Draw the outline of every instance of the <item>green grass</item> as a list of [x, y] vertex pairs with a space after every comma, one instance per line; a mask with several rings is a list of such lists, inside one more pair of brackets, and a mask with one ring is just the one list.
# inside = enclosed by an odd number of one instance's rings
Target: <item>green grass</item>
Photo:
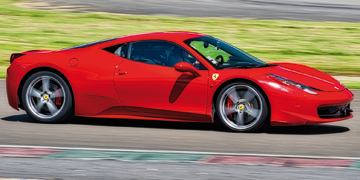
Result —
[[2, 78], [6, 77], [6, 72], [7, 66], [0, 66], [0, 78]]
[[[0, 66], [7, 66], [9, 57], [11, 53], [35, 49], [46, 49], [55, 50], [93, 41], [132, 34], [159, 31], [193, 31], [211, 35], [240, 48], [266, 62], [291, 62], [305, 64], [333, 75], [343, 75], [360, 76], [360, 23], [326, 22], [313, 22], [270, 20], [256, 20], [213, 18], [191, 18], [127, 15], [122, 15], [91, 13], [70, 13], [34, 10], [20, 8], [13, 5], [16, 0], [2, 0], [0, 7]], [[0, 67], [0, 77], [4, 77], [5, 68]]]
[[344, 80], [342, 81], [341, 81], [344, 85], [350, 89], [360, 89], [360, 81], [352, 81]]

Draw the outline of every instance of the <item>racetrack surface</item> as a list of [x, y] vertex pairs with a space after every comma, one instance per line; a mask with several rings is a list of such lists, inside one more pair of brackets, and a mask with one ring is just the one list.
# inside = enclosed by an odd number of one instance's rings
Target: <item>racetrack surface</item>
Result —
[[[92, 180], [136, 179], [141, 179], [154, 180], [165, 179], [172, 180], [176, 179], [189, 180], [213, 180], [232, 179], [236, 180], [243, 179], [264, 179], [268, 180], [289, 179], [307, 179], [311, 180], [326, 179], [343, 179], [354, 180], [358, 179], [359, 170], [336, 168], [303, 168], [283, 167], [261, 166], [229, 165], [200, 164], [196, 163], [180, 163], [158, 162], [142, 162], [136, 161], [128, 162], [104, 160], [93, 160], [89, 161], [79, 160], [62, 160], [25, 158], [1, 158], [0, 169], [0, 179], [5, 178], [18, 178], [52, 180], [77, 180], [81, 179]], [[13, 179], [2, 179], [5, 180], [15, 180]]]
[[0, 145], [24, 145], [45, 146], [68, 147], [110, 148], [117, 149], [164, 150], [189, 151], [217, 152], [224, 153], [244, 153], [321, 156], [360, 157], [360, 120], [359, 116], [360, 108], [360, 90], [353, 91], [356, 99], [353, 101], [352, 108], [355, 112], [355, 118], [349, 120], [321, 125], [294, 127], [269, 128], [257, 133], [233, 133], [220, 130], [212, 124], [189, 123], [140, 120], [110, 119], [80, 118], [82, 117], [73, 118], [69, 123], [63, 124], [45, 124], [32, 122], [24, 111], [17, 111], [10, 108], [7, 102], [5, 86], [5, 80], [0, 80], [0, 125], [1, 129], [0, 134]]
[[131, 0], [105, 0], [101, 1], [95, 0], [35, 0], [19, 4], [22, 6], [39, 9], [62, 10], [77, 12], [91, 11], [129, 14], [156, 15], [198, 17], [223, 17], [240, 18], [263, 19], [279, 19], [292, 20], [315, 21], [333, 21], [356, 22], [360, 22], [360, 1], [354, 0], [184, 0], [180, 1], [176, 0], [139, 0], [135, 1]]

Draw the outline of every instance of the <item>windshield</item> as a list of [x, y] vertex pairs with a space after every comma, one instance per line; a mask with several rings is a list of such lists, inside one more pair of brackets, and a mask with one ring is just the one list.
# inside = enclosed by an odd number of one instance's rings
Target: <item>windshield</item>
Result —
[[256, 58], [226, 43], [212, 37], [207, 36], [203, 36], [183, 41], [195, 50], [211, 63], [215, 68], [219, 69], [230, 68], [247, 68], [262, 67], [267, 66], [267, 64]]

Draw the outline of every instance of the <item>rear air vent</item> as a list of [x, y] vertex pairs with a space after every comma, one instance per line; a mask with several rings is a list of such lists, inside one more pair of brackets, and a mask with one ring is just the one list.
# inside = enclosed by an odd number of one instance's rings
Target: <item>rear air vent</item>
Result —
[[16, 59], [20, 57], [26, 55], [22, 53], [13, 53], [10, 58], [10, 64]]

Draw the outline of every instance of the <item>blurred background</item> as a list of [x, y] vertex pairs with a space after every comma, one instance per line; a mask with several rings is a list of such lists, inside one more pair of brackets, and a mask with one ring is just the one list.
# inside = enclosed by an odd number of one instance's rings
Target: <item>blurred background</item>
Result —
[[[132, 34], [159, 31], [193, 31], [210, 35], [221, 39], [240, 48], [266, 62], [293, 62], [308, 65], [336, 76], [360, 76], [360, 63], [358, 59], [360, 55], [360, 0], [354, 0], [216, 0], [140, 0], [136, 1], [128, 0], [107, 0], [103, 1], [93, 0], [31, 0], [27, 1], [11, 0], [2, 0], [0, 7], [0, 52], [0, 77], [5, 78], [5, 70], [11, 53], [34, 49], [46, 49], [55, 50], [93, 41]], [[342, 78], [341, 81], [351, 88], [360, 88], [359, 78]]]
[[[210, 35], [229, 43], [245, 51], [266, 62], [293, 62], [307, 65], [333, 75], [351, 89], [360, 89], [360, 0], [170, 0], [24, 0], [1, 0], [0, 7], [0, 78], [5, 78], [10, 54], [30, 50], [42, 49], [55, 50], [95, 41], [132, 34], [163, 31], [193, 31]], [[48, 146], [141, 149], [238, 153], [276, 154], [288, 155], [334, 157], [350, 157], [356, 160], [360, 160], [360, 124], [358, 114], [360, 110], [359, 90], [354, 90], [355, 96], [352, 106], [356, 118], [345, 121], [322, 125], [299, 127], [269, 128], [261, 132], [248, 134], [237, 134], [217, 130], [212, 124], [205, 124], [132, 120], [124, 120], [81, 118], [74, 118], [71, 123], [54, 125], [33, 123], [23, 110], [18, 112], [10, 108], [7, 103], [5, 88], [5, 80], [0, 81], [0, 144]], [[270, 179], [281, 179], [288, 177], [311, 179], [358, 179], [360, 161], [354, 161], [353, 169], [304, 169], [252, 166], [216, 166], [193, 164], [177, 164], [125, 162], [119, 162], [125, 169], [108, 170], [117, 165], [110, 161], [84, 162], [44, 160], [0, 158], [0, 177], [43, 177], [42, 173], [75, 179], [82, 179], [81, 174], [96, 172], [103, 175], [93, 179], [119, 179], [114, 174], [122, 172], [125, 178], [139, 177], [141, 179], [196, 179], [238, 179], [242, 176], [251, 179], [263, 178]]]

